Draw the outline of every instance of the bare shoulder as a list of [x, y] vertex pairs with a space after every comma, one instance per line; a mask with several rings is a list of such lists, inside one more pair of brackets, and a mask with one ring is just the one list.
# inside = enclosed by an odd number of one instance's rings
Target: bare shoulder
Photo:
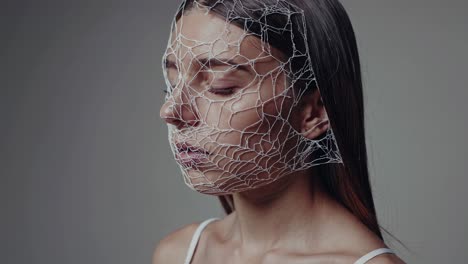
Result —
[[[339, 245], [340, 251], [343, 258], [337, 262], [341, 263], [353, 263], [357, 260], [362, 258], [365, 255], [377, 249], [382, 248], [389, 248], [381, 239], [367, 229], [365, 228], [359, 230], [360, 228], [356, 226], [351, 233], [342, 232], [346, 234], [341, 237], [340, 241], [334, 244]], [[384, 253], [376, 256], [364, 263], [368, 264], [406, 264], [397, 254], [389, 253]]]
[[[380, 248], [389, 248], [384, 242], [374, 236], [373, 238], [369, 238], [360, 240], [361, 245], [355, 250], [353, 256], [355, 261], [360, 258], [374, 250]], [[372, 258], [364, 263], [369, 264], [406, 264], [396, 253], [386, 253], [380, 254]]]
[[187, 251], [192, 237], [198, 226], [199, 226], [200, 222], [190, 224], [186, 225], [174, 231], [159, 241], [154, 250], [152, 260], [152, 264], [175, 263], [183, 263]]
[[[382, 239], [354, 217], [353, 216], [346, 226], [346, 229], [340, 229], [340, 232], [336, 239], [334, 244], [338, 246], [344, 256], [351, 257], [355, 261], [374, 250], [381, 248], [389, 248]], [[364, 263], [368, 264], [406, 264], [397, 254], [389, 253], [384, 253], [376, 256]], [[351, 263], [349, 258], [346, 263]], [[344, 264], [346, 261], [343, 258]]]
[[394, 254], [383, 254], [375, 257], [366, 262], [366, 264], [406, 264], [405, 262], [396, 255]]

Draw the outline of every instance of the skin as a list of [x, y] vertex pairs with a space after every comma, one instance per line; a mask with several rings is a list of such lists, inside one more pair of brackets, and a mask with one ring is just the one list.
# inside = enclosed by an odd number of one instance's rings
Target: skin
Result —
[[[229, 24], [217, 17], [197, 10], [191, 10], [177, 22], [166, 54], [167, 66], [167, 75], [172, 90], [161, 109], [161, 117], [174, 128], [170, 134], [170, 143], [185, 142], [209, 152], [208, 160], [196, 168], [189, 166], [184, 167], [185, 180], [199, 192], [219, 195], [257, 187], [268, 184], [289, 173], [287, 163], [298, 155], [293, 150], [305, 139], [298, 133], [301, 129], [313, 127], [327, 115], [323, 109], [314, 108], [313, 116], [304, 116], [308, 112], [300, 111], [303, 105], [293, 106], [295, 100], [292, 89], [288, 83], [284, 72], [283, 53], [262, 43], [257, 37], [247, 35], [243, 29]], [[209, 67], [198, 62], [210, 59], [210, 54], [217, 59], [231, 59], [243, 68], [234, 69], [226, 65], [214, 65]], [[308, 139], [321, 134], [329, 128], [326, 121], [320, 126], [308, 132]], [[236, 87], [232, 93], [216, 93], [209, 89], [211, 85], [217, 91], [230, 91], [224, 88]], [[321, 95], [317, 92], [314, 96], [318, 99]], [[303, 97], [302, 101], [314, 99]]]
[[[377, 248], [387, 247], [384, 243], [352, 214], [325, 193], [316, 178], [313, 167], [307, 170], [295, 172], [255, 189], [233, 194], [236, 210], [221, 220], [210, 223], [204, 230], [191, 263], [290, 263], [294, 264], [305, 263], [353, 263], [361, 256]], [[284, 85], [272, 88], [272, 78], [267, 78], [261, 86], [259, 92], [236, 101], [230, 101], [225, 98], [220, 103], [208, 108], [207, 98], [217, 99], [216, 95], [207, 93], [193, 104], [183, 92], [175, 90], [173, 95], [161, 108], [160, 115], [165, 121], [174, 126], [180, 131], [187, 129], [196, 130], [199, 126], [220, 129], [228, 127], [227, 123], [217, 122], [219, 119], [226, 120], [223, 116], [232, 118], [232, 126], [238, 130], [247, 131], [254, 125], [256, 129], [263, 129], [264, 118], [252, 109], [279, 115], [285, 114], [273, 107], [273, 100], [286, 100], [275, 95], [275, 89], [284, 89]], [[303, 98], [303, 102], [289, 116], [288, 121], [295, 130], [303, 132], [308, 131], [305, 136], [312, 139], [326, 131], [328, 124], [316, 125], [327, 116], [320, 99], [318, 90]], [[160, 241], [153, 254], [153, 264], [170, 263], [183, 263], [192, 236], [199, 223], [192, 223], [173, 232]], [[183, 16], [183, 24], [178, 21], [177, 28], [184, 36], [207, 43], [219, 36], [220, 29], [225, 29], [225, 21], [217, 17], [194, 10]], [[255, 58], [262, 52], [258, 41], [247, 39], [242, 44], [239, 53], [249, 58]], [[234, 133], [224, 134], [220, 133], [213, 145], [205, 144], [205, 148], [212, 150], [215, 145], [221, 143], [240, 144], [241, 135]], [[368, 264], [405, 263], [393, 254], [382, 254], [367, 262]], [[255, 66], [259, 72], [272, 72], [278, 65], [278, 60], [270, 57]], [[230, 34], [224, 37], [227, 43], [242, 36], [243, 30], [234, 26], [229, 26]], [[225, 171], [211, 170], [206, 177], [200, 177], [198, 181], [212, 181], [222, 176]], [[185, 75], [190, 76], [190, 59], [189, 59], [178, 68], [186, 67]], [[231, 105], [234, 112], [222, 113], [226, 102]], [[191, 51], [198, 55], [205, 53], [204, 46]], [[220, 44], [219, 51], [233, 52]], [[271, 130], [280, 139], [283, 135], [277, 130]], [[247, 150], [241, 158], [252, 158]], [[262, 107], [256, 104], [259, 95], [262, 99]], [[281, 54], [272, 51], [273, 57], [281, 58]], [[184, 50], [177, 50], [177, 54], [184, 54]], [[204, 173], [194, 169], [191, 173]], [[248, 143], [244, 149], [253, 148]], [[272, 146], [262, 145], [265, 150]], [[290, 102], [281, 102], [287, 106]], [[190, 40], [185, 45], [190, 46]], [[196, 81], [192, 86], [197, 87]]]

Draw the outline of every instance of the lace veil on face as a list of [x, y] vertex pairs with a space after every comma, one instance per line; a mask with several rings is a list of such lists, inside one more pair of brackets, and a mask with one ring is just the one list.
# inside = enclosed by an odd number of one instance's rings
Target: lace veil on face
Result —
[[[308, 138], [300, 131], [301, 117], [300, 113], [301, 99], [311, 89], [319, 89], [309, 53], [303, 11], [283, 0], [277, 0], [274, 4], [266, 6], [260, 0], [217, 0], [210, 4], [202, 0], [190, 2], [190, 9], [184, 2], [173, 22], [167, 48], [163, 58], [164, 75], [168, 89], [163, 106], [166, 120], [170, 120], [168, 127], [169, 140], [174, 156], [180, 167], [186, 184], [198, 192], [216, 195], [222, 195], [249, 190], [268, 184], [296, 171], [304, 170], [325, 163], [343, 163], [330, 125], [320, 137]], [[267, 41], [289, 45], [290, 54], [286, 54]], [[325, 118], [315, 125], [329, 121]]]

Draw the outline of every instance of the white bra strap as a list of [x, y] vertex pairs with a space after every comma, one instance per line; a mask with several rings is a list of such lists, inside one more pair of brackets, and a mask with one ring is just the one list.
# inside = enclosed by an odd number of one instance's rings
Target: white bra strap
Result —
[[392, 249], [386, 248], [378, 248], [366, 254], [357, 260], [354, 264], [364, 264], [369, 260], [380, 254], [389, 253], [396, 254]]
[[211, 222], [220, 219], [218, 218], [211, 218], [202, 222], [197, 228], [195, 232], [192, 237], [192, 239], [189, 246], [184, 264], [189, 264], [192, 258], [197, 244], [201, 235], [201, 233], [206, 226]]

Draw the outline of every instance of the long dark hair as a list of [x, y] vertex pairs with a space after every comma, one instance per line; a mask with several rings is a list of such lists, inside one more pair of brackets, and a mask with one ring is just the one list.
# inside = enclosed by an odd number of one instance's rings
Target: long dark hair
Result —
[[[353, 28], [349, 18], [344, 8], [338, 0], [290, 0], [286, 1], [270, 0], [197, 0], [187, 0], [182, 3], [176, 16], [176, 21], [186, 12], [198, 4], [209, 9], [212, 13], [229, 20], [233, 24], [238, 26], [249, 32], [258, 36], [264, 41], [283, 52], [286, 56], [291, 57], [294, 49], [309, 52], [316, 79], [316, 84], [305, 88], [311, 91], [318, 85], [323, 103], [327, 113], [343, 162], [323, 164], [314, 168], [319, 179], [326, 192], [339, 203], [346, 208], [383, 241], [381, 228], [402, 244], [399, 240], [378, 224], [369, 177], [365, 137], [363, 97], [360, 62], [357, 45]], [[276, 13], [265, 15], [264, 8], [278, 5], [292, 11], [303, 12], [301, 16], [287, 16]], [[235, 210], [232, 195], [218, 196], [227, 215]], [[296, 61], [292, 61], [290, 66], [292, 71], [304, 64], [299, 56]], [[292, 23], [292, 31], [270, 30], [283, 28], [288, 22]], [[290, 38], [296, 45], [291, 45]], [[264, 24], [270, 26], [265, 29]]]

